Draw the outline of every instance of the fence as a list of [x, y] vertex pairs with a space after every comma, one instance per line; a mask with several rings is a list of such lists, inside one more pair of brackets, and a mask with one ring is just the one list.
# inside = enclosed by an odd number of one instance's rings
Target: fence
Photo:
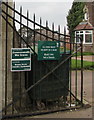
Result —
[[[22, 7], [20, 8], [20, 12], [18, 12], [15, 8], [15, 2], [12, 8], [8, 3], [2, 2], [2, 18], [4, 22], [5, 26], [5, 34], [5, 57], [4, 62], [5, 66], [4, 91], [4, 99], [3, 108], [1, 112], [3, 112], [3, 118], [5, 119], [17, 117], [21, 117], [29, 115], [35, 115], [54, 112], [59, 111], [78, 108], [83, 106], [83, 52], [83, 42], [81, 38], [78, 38], [82, 41], [79, 44], [75, 43], [73, 37], [72, 39], [70, 35], [66, 35], [66, 31], [64, 27], [64, 34], [60, 34], [60, 26], [58, 26], [58, 30], [56, 32], [55, 30], [54, 22], [52, 25], [52, 30], [50, 29], [48, 25], [48, 21], [46, 21], [46, 26], [45, 28], [42, 24], [42, 20], [40, 17], [40, 23], [37, 23], [36, 20], [35, 13], [32, 21], [29, 17], [29, 13], [27, 10], [27, 16], [22, 15]], [[8, 49], [10, 38], [11, 40], [11, 48], [30, 48], [31, 50], [31, 71], [10, 72], [12, 71], [9, 70], [8, 63], [10, 66], [11, 62], [10, 49]], [[54, 42], [59, 44], [59, 50], [60, 54], [59, 58], [54, 60], [55, 59], [49, 60], [51, 59], [43, 60], [38, 60], [38, 51], [38, 47], [40, 40], [44, 43], [48, 42], [47, 46], [50, 43]], [[78, 78], [77, 59], [77, 55], [79, 51], [81, 54], [81, 63], [80, 78]], [[74, 72], [71, 66], [73, 61], [76, 61], [75, 62], [75, 67], [76, 65]], [[19, 25], [20, 29], [17, 31], [15, 24]], [[20, 20], [16, 20], [15, 16], [19, 16]], [[6, 76], [11, 76], [11, 80], [9, 85], [9, 78]], [[10, 36], [10, 30], [11, 32], [11, 39]], [[74, 56], [74, 60], [72, 58], [72, 56]], [[72, 76], [72, 73], [74, 73], [74, 76]], [[10, 88], [10, 84], [11, 86], [11, 91]], [[21, 21], [25, 21], [24, 23]]]

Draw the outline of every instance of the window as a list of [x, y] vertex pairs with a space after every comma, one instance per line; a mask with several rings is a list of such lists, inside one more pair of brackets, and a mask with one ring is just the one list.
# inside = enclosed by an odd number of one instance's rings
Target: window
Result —
[[92, 44], [93, 38], [93, 31], [91, 30], [86, 30], [82, 31], [76, 31], [75, 34], [76, 39], [75, 40], [76, 43], [80, 43], [80, 38], [78, 37], [82, 37], [83, 41], [83, 44]]
[[92, 31], [85, 31], [85, 33], [92, 33]]
[[76, 34], [76, 43], [80, 43], [80, 38], [84, 39], [83, 38], [83, 33], [84, 35], [83, 31], [77, 31]]
[[85, 34], [85, 43], [91, 43], [92, 41], [92, 35], [90, 34]]

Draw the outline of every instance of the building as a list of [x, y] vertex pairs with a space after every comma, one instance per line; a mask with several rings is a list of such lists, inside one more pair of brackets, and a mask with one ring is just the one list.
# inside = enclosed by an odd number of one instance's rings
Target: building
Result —
[[[21, 30], [19, 29], [18, 31], [20, 35], [20, 32], [21, 32], [22, 39], [23, 37], [25, 41], [31, 46], [33, 46], [34, 42], [35, 39], [35, 44], [37, 47], [38, 41], [52, 41], [52, 39], [58, 39], [58, 34], [57, 33], [53, 33], [48, 27], [48, 30], [44, 29], [40, 28], [42, 29], [38, 29], [38, 28], [34, 30], [35, 29], [28, 29], [28, 33], [27, 30], [27, 28], [26, 27], [22, 27]], [[22, 41], [21, 46], [24, 47], [27, 45]]]
[[83, 21], [78, 24], [74, 30], [75, 32], [75, 37], [76, 37], [75, 41], [76, 43], [80, 43], [80, 39], [77, 37], [82, 37], [83, 39], [83, 51], [86, 52], [94, 52], [94, 13], [93, 15], [94, 9], [94, 2], [86, 2], [83, 10], [84, 12], [84, 17]]

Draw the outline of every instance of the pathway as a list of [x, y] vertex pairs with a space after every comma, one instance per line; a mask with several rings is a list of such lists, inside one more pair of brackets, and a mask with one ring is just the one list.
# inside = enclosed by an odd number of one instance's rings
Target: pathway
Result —
[[[92, 56], [83, 56], [83, 60], [85, 61], [89, 61], [94, 62], [94, 55], [90, 55]], [[77, 59], [80, 60], [81, 60], [81, 56], [78, 56]], [[75, 57], [72, 57], [72, 59], [75, 59]]]

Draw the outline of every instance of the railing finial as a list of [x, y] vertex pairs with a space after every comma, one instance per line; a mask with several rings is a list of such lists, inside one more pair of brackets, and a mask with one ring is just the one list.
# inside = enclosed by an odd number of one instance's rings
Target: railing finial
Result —
[[58, 25], [58, 33], [60, 33], [60, 25]]

